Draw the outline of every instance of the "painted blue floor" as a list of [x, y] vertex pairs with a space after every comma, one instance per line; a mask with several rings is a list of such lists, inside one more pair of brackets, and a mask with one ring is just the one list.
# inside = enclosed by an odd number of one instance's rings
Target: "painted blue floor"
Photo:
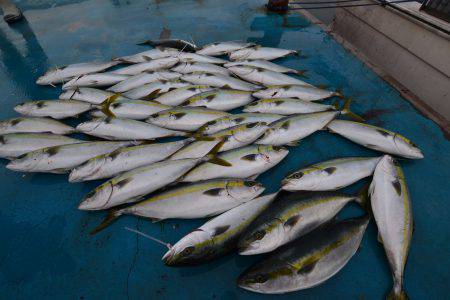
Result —
[[[419, 161], [402, 160], [414, 207], [415, 230], [405, 277], [405, 288], [411, 299], [448, 299], [450, 275], [449, 244], [450, 211], [449, 207], [450, 145], [436, 124], [422, 116], [392, 88], [316, 26], [310, 24], [297, 13], [282, 16], [266, 13], [263, 7], [264, 1], [210, 0], [109, 1], [105, 0], [75, 1], [38, 1], [18, 1], [27, 19], [10, 27], [0, 21], [0, 119], [16, 116], [11, 107], [27, 99], [56, 98], [60, 89], [35, 86], [34, 80], [49, 67], [84, 61], [100, 60], [136, 52], [144, 48], [133, 44], [148, 38], [157, 38], [163, 30], [173, 37], [191, 39], [200, 44], [224, 40], [240, 40], [255, 41], [264, 45], [303, 50], [306, 59], [290, 58], [279, 61], [287, 66], [308, 70], [310, 84], [327, 84], [332, 89], [343, 88], [345, 95], [355, 98], [354, 109], [371, 123], [402, 133], [420, 146], [426, 158]], [[235, 284], [236, 277], [257, 258], [232, 255], [200, 267], [176, 269], [165, 267], [159, 259], [166, 250], [159, 245], [124, 230], [125, 226], [133, 227], [172, 243], [204, 221], [173, 221], [157, 224], [131, 217], [124, 217], [93, 238], [87, 233], [102, 220], [104, 213], [85, 213], [76, 209], [79, 200], [98, 183], [68, 184], [66, 175], [16, 174], [4, 168], [6, 161], [0, 161], [0, 299], [9, 299], [229, 299], [381, 299], [391, 287], [391, 277], [382, 247], [377, 243], [374, 222], [369, 226], [360, 250], [341, 272], [321, 286], [304, 291], [276, 297], [255, 294], [238, 289]], [[336, 157], [358, 155], [379, 155], [339, 137], [321, 131], [302, 141], [280, 165], [259, 178], [272, 192], [276, 190], [285, 174], [308, 164]], [[356, 207], [350, 206], [340, 216], [361, 214]]]

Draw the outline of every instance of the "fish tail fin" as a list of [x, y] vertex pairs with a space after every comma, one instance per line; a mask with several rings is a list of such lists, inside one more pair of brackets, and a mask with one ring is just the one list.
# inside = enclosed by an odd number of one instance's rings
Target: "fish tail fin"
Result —
[[114, 113], [110, 110], [110, 106], [117, 98], [121, 96], [120, 92], [115, 94], [107, 98], [106, 100], [102, 102], [101, 106], [101, 110], [106, 116], [111, 117], [116, 117]]
[[359, 204], [361, 208], [362, 208], [367, 212], [369, 212], [370, 208], [369, 191], [370, 185], [370, 181], [369, 183], [365, 184], [357, 193], [355, 196], [355, 202]]
[[308, 71], [306, 70], [295, 70], [294, 74], [298, 75], [305, 78], [309, 78], [305, 73]]
[[397, 280], [394, 279], [394, 285], [392, 289], [386, 298], [388, 300], [408, 300], [409, 298], [404, 290], [401, 282]]
[[90, 232], [90, 235], [94, 235], [101, 231], [107, 227], [111, 224], [124, 213], [122, 209], [112, 209], [110, 210], [109, 210], [107, 215], [100, 225], [99, 225]]
[[344, 88], [340, 87], [336, 89], [334, 94], [341, 99], [345, 99], [345, 97], [343, 95], [343, 89]]
[[350, 97], [348, 98], [347, 98], [343, 106], [340, 111], [342, 113], [340, 114], [346, 115], [352, 119], [358, 122], [362, 122], [366, 121], [360, 116], [356, 114], [350, 110], [350, 105], [353, 99]]
[[222, 140], [218, 143], [206, 154], [205, 159], [207, 161], [211, 163], [223, 166], [228, 166], [226, 167], [232, 166], [232, 164], [216, 156], [225, 142], [225, 140]]

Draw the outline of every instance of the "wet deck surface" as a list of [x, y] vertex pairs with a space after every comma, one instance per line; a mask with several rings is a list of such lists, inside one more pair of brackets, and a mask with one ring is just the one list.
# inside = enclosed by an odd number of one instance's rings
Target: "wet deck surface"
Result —
[[[405, 277], [405, 288], [411, 299], [443, 299], [448, 297], [450, 276], [449, 243], [450, 145], [436, 124], [421, 115], [393, 89], [316, 26], [311, 25], [296, 13], [285, 16], [265, 13], [262, 1], [213, 0], [209, 1], [61, 1], [55, 6], [43, 1], [19, 1], [27, 20], [9, 27], [0, 21], [0, 55], [1, 119], [16, 116], [11, 107], [26, 99], [56, 98], [60, 89], [35, 86], [34, 80], [49, 67], [84, 61], [108, 59], [114, 56], [131, 54], [143, 48], [134, 44], [147, 38], [157, 38], [163, 30], [173, 37], [191, 39], [200, 44], [224, 40], [240, 40], [255, 41], [267, 46], [301, 49], [307, 59], [290, 58], [279, 61], [287, 66], [309, 70], [310, 84], [325, 84], [334, 89], [343, 88], [344, 94], [355, 98], [354, 110], [365, 117], [369, 122], [404, 134], [421, 147], [426, 158], [420, 161], [401, 160], [410, 189], [414, 208], [415, 230]], [[103, 232], [93, 237], [88, 236], [88, 231], [102, 220], [104, 213], [87, 213], [76, 210], [79, 200], [98, 183], [68, 184], [66, 176], [15, 173], [4, 168], [6, 161], [0, 161], [0, 299], [11, 299], [125, 299], [180, 299], [266, 299], [274, 297], [255, 294], [238, 289], [235, 284], [236, 277], [257, 258], [232, 255], [201, 267], [177, 269], [165, 267], [160, 260], [165, 250], [158, 245], [124, 230], [125, 226], [133, 227], [172, 243], [204, 221], [172, 221], [155, 224], [132, 217], [123, 217]], [[375, 225], [371, 222], [360, 250], [342, 271], [320, 287], [276, 297], [282, 299], [381, 299], [391, 287], [390, 273], [381, 245], [377, 243]], [[269, 192], [277, 190], [284, 175], [305, 165], [335, 157], [378, 154], [326, 132], [320, 132], [302, 141], [280, 165], [260, 177]], [[350, 206], [339, 216], [344, 217], [361, 213], [356, 207]]]

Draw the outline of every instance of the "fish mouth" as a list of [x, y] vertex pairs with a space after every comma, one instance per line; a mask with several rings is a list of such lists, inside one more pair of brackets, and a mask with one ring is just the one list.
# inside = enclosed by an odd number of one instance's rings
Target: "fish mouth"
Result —
[[82, 180], [82, 176], [80, 176], [79, 172], [75, 172], [78, 170], [74, 169], [70, 172], [69, 176], [68, 181], [72, 183], [75, 182], [81, 182]]
[[175, 261], [174, 259], [175, 255], [175, 251], [172, 250], [174, 249], [169, 249], [164, 255], [161, 260], [162, 260], [165, 265], [169, 266], [173, 266], [175, 265]]

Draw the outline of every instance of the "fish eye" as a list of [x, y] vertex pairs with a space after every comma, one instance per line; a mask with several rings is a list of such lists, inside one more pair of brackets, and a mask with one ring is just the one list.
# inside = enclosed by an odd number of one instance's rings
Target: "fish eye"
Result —
[[300, 172], [296, 173], [294, 173], [292, 177], [295, 179], [301, 179], [299, 178], [303, 177], [304, 173]]
[[253, 235], [253, 236], [255, 239], [256, 240], [261, 240], [265, 235], [266, 234], [265, 231], [261, 230], [256, 232]]
[[181, 256], [187, 256], [191, 254], [195, 249], [195, 247], [191, 246], [190, 247], [186, 247], [181, 253]]
[[260, 274], [255, 277], [255, 281], [258, 283], [263, 283], [267, 281], [268, 280], [268, 276], [264, 274]]

